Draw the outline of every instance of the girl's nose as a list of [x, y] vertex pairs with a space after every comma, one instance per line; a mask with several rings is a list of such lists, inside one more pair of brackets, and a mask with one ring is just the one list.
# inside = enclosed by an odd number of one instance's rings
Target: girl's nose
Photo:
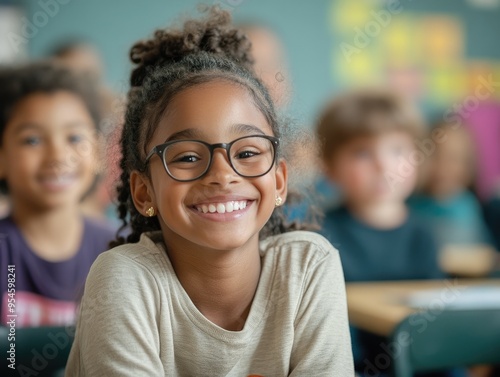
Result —
[[234, 170], [231, 165], [228, 158], [226, 151], [217, 148], [214, 152], [211, 165], [208, 172], [204, 178], [209, 184], [213, 184], [224, 185], [238, 180], [240, 177]]

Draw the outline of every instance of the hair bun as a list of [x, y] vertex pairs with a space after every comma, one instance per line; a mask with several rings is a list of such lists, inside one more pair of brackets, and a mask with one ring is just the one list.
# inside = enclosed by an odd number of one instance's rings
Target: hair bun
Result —
[[133, 45], [130, 51], [130, 60], [138, 66], [132, 71], [131, 80], [132, 87], [141, 85], [149, 70], [154, 67], [163, 65], [172, 64], [179, 61], [187, 55], [202, 52], [206, 52], [220, 55], [237, 62], [247, 68], [252, 67], [253, 61], [250, 53], [251, 43], [244, 33], [231, 25], [231, 16], [229, 12], [221, 9], [217, 6], [212, 6], [201, 10], [208, 13], [207, 17], [197, 20], [189, 20], [185, 22], [182, 29], [157, 29], [152, 38], [144, 41], [140, 41]]

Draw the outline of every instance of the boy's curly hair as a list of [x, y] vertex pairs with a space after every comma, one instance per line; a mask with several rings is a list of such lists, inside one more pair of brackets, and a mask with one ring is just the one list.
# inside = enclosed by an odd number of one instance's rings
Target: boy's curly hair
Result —
[[[4, 67], [0, 69], [0, 148], [3, 144], [3, 138], [6, 127], [14, 112], [19, 103], [30, 95], [39, 93], [46, 94], [51, 94], [60, 91], [67, 91], [79, 97], [83, 102], [87, 108], [94, 122], [97, 131], [99, 131], [101, 116], [101, 105], [99, 101], [99, 96], [97, 83], [92, 78], [82, 74], [78, 74], [64, 67], [53, 62], [45, 61], [42, 61], [17, 67]], [[0, 180], [0, 192], [4, 193], [8, 192], [6, 180]]]
[[[246, 88], [252, 96], [255, 104], [263, 114], [277, 137], [281, 137], [281, 126], [272, 101], [267, 90], [252, 71], [253, 60], [250, 53], [251, 43], [242, 32], [232, 27], [230, 14], [216, 6], [205, 9], [208, 14], [205, 19], [186, 21], [181, 29], [165, 29], [157, 30], [151, 39], [138, 42], [131, 48], [130, 59], [135, 65], [130, 78], [131, 89], [128, 94], [128, 103], [121, 140], [122, 156], [120, 166], [122, 170], [120, 183], [117, 188], [119, 217], [123, 224], [118, 232], [117, 240], [110, 245], [114, 246], [128, 242], [137, 242], [143, 232], [161, 229], [157, 217], [145, 217], [137, 211], [132, 200], [130, 188], [130, 173], [134, 170], [149, 173], [145, 163], [146, 145], [152, 136], [161, 117], [175, 95], [190, 87], [215, 80], [225, 80]], [[298, 228], [296, 224], [286, 224], [282, 209], [277, 207], [259, 236], [263, 237]], [[126, 239], [118, 235], [129, 226], [131, 231]]]

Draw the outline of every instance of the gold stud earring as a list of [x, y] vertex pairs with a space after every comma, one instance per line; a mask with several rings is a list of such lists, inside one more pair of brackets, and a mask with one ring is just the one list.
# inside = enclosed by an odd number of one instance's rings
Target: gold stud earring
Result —
[[149, 217], [153, 217], [155, 215], [155, 211], [154, 207], [149, 207], [146, 211], [146, 215]]
[[281, 197], [279, 196], [277, 196], [275, 200], [275, 206], [278, 207], [282, 205], [283, 201]]

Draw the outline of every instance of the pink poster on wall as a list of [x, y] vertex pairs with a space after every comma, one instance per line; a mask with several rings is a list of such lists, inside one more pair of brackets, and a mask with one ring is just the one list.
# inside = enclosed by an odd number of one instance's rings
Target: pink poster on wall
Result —
[[486, 200], [492, 196], [500, 189], [500, 103], [496, 102], [488, 102], [479, 104], [478, 108], [471, 112], [467, 122], [468, 122], [477, 145], [477, 150], [478, 166], [476, 183], [479, 196], [481, 200]]

